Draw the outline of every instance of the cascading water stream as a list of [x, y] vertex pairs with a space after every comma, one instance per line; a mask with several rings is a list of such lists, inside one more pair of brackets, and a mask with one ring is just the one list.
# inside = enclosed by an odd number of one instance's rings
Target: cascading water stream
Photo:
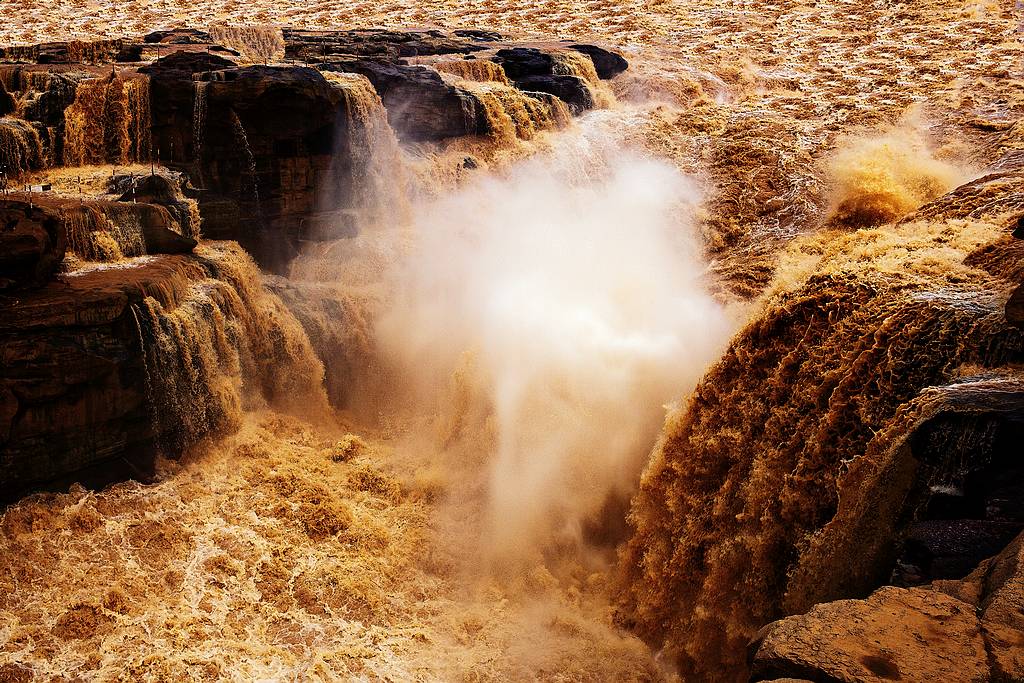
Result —
[[205, 132], [205, 124], [208, 104], [207, 99], [207, 94], [209, 87], [209, 81], [195, 80], [193, 84], [193, 106], [192, 125], [193, 157], [197, 162], [197, 179], [199, 186], [203, 187], [203, 165], [202, 161], [203, 143]]
[[[944, 97], [949, 64], [919, 56], [941, 51], [948, 34], [986, 32], [947, 8], [930, 31], [843, 35], [833, 30], [849, 7], [764, 9], [767, 19], [733, 8], [645, 4], [645, 20], [623, 8], [551, 9], [603, 32], [636, 38], [641, 76], [616, 81], [616, 92], [647, 104], [614, 103], [589, 60], [569, 51], [557, 60], [557, 74], [580, 78], [603, 107], [573, 124], [563, 101], [513, 90], [485, 59], [436, 63], [490, 124], [486, 139], [401, 148], [366, 78], [324, 74], [344, 92], [345, 126], [335, 141], [351, 166], [333, 161], [317, 211], [357, 225], [328, 225], [291, 265], [289, 278], [263, 278], [243, 252], [219, 244], [201, 247], [194, 279], [133, 307], [160, 441], [181, 462], [163, 462], [159, 482], [26, 500], [3, 515], [0, 629], [8, 653], [40, 675], [183, 679], [582, 679], [646, 680], [743, 676], [746, 641], [765, 621], [861, 585], [885, 550], [870, 545], [896, 528], [889, 488], [903, 470], [909, 434], [945, 413], [1017, 410], [993, 395], [1019, 396], [1021, 340], [1002, 320], [1009, 280], [964, 264], [964, 255], [999, 236], [1009, 218], [937, 207], [902, 226], [890, 222], [964, 179], [950, 152], [886, 133], [910, 99]], [[987, 43], [972, 52], [955, 94], [957, 117], [977, 114], [970, 86], [1007, 82]], [[94, 151], [72, 121], [74, 161], [121, 155], [120, 124], [97, 127], [105, 149]], [[278, 50], [278, 31], [219, 32], [255, 59]], [[882, 129], [833, 169], [820, 163], [844, 130]], [[258, 171], [245, 128], [234, 118], [245, 189], [259, 202]], [[540, 26], [532, 11], [473, 8], [500, 26]], [[194, 86], [193, 152], [202, 153], [205, 85]], [[326, 405], [317, 359], [338, 413], [317, 424], [292, 417]], [[701, 374], [746, 315], [752, 318], [703, 380]], [[632, 534], [617, 583], [612, 576], [615, 544]], [[806, 236], [831, 211], [834, 225], [865, 228]], [[78, 236], [110, 236], [127, 256], [127, 236], [92, 226]], [[857, 22], [870, 22], [882, 5], [856, 9]], [[1006, 209], [1010, 201], [986, 187], [984, 200]], [[101, 98], [86, 86], [79, 112]], [[224, 438], [200, 445], [194, 435], [220, 432]]]
[[120, 75], [115, 71], [106, 77], [81, 81], [78, 85], [74, 103], [64, 111], [64, 164], [70, 166], [111, 163], [122, 164], [150, 160], [150, 141], [149, 83], [145, 77]]
[[277, 297], [265, 290], [254, 262], [238, 248], [214, 243], [199, 251], [201, 262], [209, 272], [206, 277], [190, 283], [180, 299], [169, 306], [150, 296], [133, 311], [140, 327], [150, 388], [149, 399], [154, 407], [154, 429], [164, 449], [170, 454], [182, 453], [199, 438], [235, 430], [241, 424], [243, 411], [270, 405], [318, 419], [326, 412], [326, 399], [322, 387], [323, 367], [315, 356], [301, 327]]

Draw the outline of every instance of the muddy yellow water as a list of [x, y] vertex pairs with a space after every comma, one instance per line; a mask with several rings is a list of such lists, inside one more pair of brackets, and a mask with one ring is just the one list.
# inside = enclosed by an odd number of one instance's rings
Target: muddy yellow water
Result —
[[[893, 220], [993, 166], [1024, 155], [1021, 8], [1013, 1], [838, 2], [473, 2], [238, 3], [201, 1], [184, 8], [136, 0], [60, 7], [26, 0], [0, 29], [3, 43], [136, 34], [162, 25], [255, 22], [326, 28], [428, 24], [495, 29], [519, 37], [571, 37], [605, 41], [624, 50], [633, 67], [610, 85], [617, 101], [567, 129], [553, 110], [540, 117], [496, 76], [450, 67], [445, 75], [474, 81], [504, 137], [483, 146], [403, 153], [403, 170], [431, 200], [469, 184], [450, 204], [412, 204], [409, 232], [441, 237], [409, 248], [407, 232], [367, 238], [357, 249], [332, 243], [300, 257], [292, 275], [320, 286], [341, 283], [362, 343], [387, 357], [388, 369], [410, 384], [401, 391], [361, 378], [376, 393], [359, 414], [319, 415], [314, 423], [252, 405], [232, 416], [241, 429], [233, 437], [192, 445], [179, 461], [163, 462], [160, 482], [28, 499], [3, 514], [0, 540], [0, 679], [36, 674], [41, 680], [660, 680], [677, 674], [636, 638], [612, 625], [613, 565], [628, 496], [635, 490], [667, 405], [681, 402], [736, 328], [758, 309], [757, 296], [798, 288], [822, 261], [858, 280], [886, 270], [942, 271], [976, 245], [959, 245], [949, 257], [941, 224], [921, 229], [923, 248], [902, 250], [906, 232], [868, 232], [820, 243], [789, 240], [822, 227], [848, 231]], [[475, 186], [458, 162], [475, 153], [494, 180]], [[221, 35], [256, 49], [273, 40], [265, 31], [223, 31]], [[441, 269], [389, 268], [417, 248]], [[608, 248], [581, 254], [571, 237], [595, 232]], [[396, 177], [390, 164], [370, 177], [377, 200]], [[545, 164], [516, 174], [513, 161], [539, 152]], [[709, 636], [694, 651], [707, 656], [717, 642]], [[962, 220], [962, 242], [982, 229]], [[687, 616], [672, 637], [686, 644]], [[641, 226], [635, 234], [614, 232], [617, 225]], [[473, 217], [468, 231], [450, 217]], [[1002, 228], [985, 223], [985, 240]], [[374, 321], [390, 321], [375, 339]], [[508, 301], [530, 302], [509, 313]], [[90, 152], [81, 162], [109, 160]]]
[[3, 517], [0, 631], [4, 674], [15, 676], [24, 661], [44, 680], [307, 680], [505, 680], [525, 677], [647, 679], [657, 674], [649, 655], [638, 642], [608, 627], [605, 575], [582, 566], [568, 567], [558, 580], [540, 563], [505, 576], [482, 574], [464, 560], [459, 543], [438, 538], [431, 502], [458, 481], [443, 481], [403, 464], [393, 437], [313, 428], [300, 421], [268, 413], [247, 414], [240, 432], [212, 450], [167, 466], [165, 482], [147, 488], [130, 482], [97, 494], [80, 491], [18, 505]]

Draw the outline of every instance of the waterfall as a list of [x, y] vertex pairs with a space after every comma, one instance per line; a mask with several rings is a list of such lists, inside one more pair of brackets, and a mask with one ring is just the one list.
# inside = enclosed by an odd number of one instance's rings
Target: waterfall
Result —
[[127, 256], [137, 256], [145, 253], [140, 228], [128, 239], [129, 231], [118, 227], [110, 221], [100, 208], [92, 204], [69, 205], [57, 209], [63, 223], [69, 251], [84, 261], [99, 262], [107, 262], [118, 261]]
[[64, 164], [68, 166], [94, 165], [107, 163], [122, 164], [149, 160], [151, 151], [149, 96], [149, 84], [147, 78], [113, 73], [108, 77], [83, 81], [78, 84], [74, 103], [65, 110]]
[[[742, 675], [747, 640], [765, 623], [818, 602], [867, 592], [887, 578], [886, 558], [903, 516], [915, 465], [903, 446], [919, 424], [948, 404], [961, 385], [1020, 358], [1024, 345], [1021, 334], [1008, 329], [1003, 310], [1010, 283], [964, 264], [966, 254], [1004, 233], [999, 215], [966, 223], [950, 219], [972, 210], [962, 193], [954, 212], [873, 231], [825, 233], [793, 247], [819, 256], [808, 277], [776, 293], [698, 386], [685, 408], [669, 416], [629, 513], [635, 532], [622, 559], [624, 593], [619, 618], [680, 664], [684, 678]], [[978, 195], [998, 211], [1001, 200], [985, 187]]]
[[336, 138], [330, 173], [320, 192], [320, 211], [340, 207], [357, 215], [359, 227], [364, 227], [394, 224], [402, 219], [407, 209], [408, 181], [405, 161], [381, 100], [369, 80], [360, 74], [329, 72], [322, 73], [343, 95], [335, 133]]
[[200, 184], [202, 184], [202, 149], [205, 132], [205, 124], [207, 112], [207, 93], [209, 86], [209, 81], [195, 80], [193, 84], [193, 114], [192, 125], [193, 147], [193, 156], [197, 163], [200, 176]]
[[31, 171], [43, 168], [46, 164], [46, 155], [44, 149], [43, 141], [37, 128], [30, 123], [19, 119], [4, 117], [0, 119], [0, 171], [4, 172], [10, 178], [15, 178]]
[[187, 220], [184, 223], [182, 233], [184, 236], [192, 239], [199, 240], [201, 236], [202, 220], [199, 208], [198, 203], [195, 199], [185, 198], [184, 201], [186, 205]]
[[211, 38], [219, 44], [238, 51], [243, 61], [256, 64], [270, 62], [277, 62], [284, 58], [285, 46], [283, 35], [280, 29], [269, 26], [234, 26], [214, 25], [209, 28]]
[[513, 87], [497, 83], [467, 83], [465, 88], [480, 101], [490, 136], [500, 143], [513, 143], [516, 139], [531, 140], [540, 132], [563, 127], [572, 119], [567, 105], [561, 100], [553, 96], [547, 97], [531, 94], [526, 94]]
[[[243, 172], [243, 176], [247, 175], [248, 179], [251, 184], [251, 198], [258, 210], [260, 198], [259, 185], [255, 157], [252, 151], [244, 125], [234, 110], [231, 110], [230, 114], [235, 140], [243, 154], [244, 161], [247, 167]], [[243, 197], [245, 187], [242, 183]]]
[[481, 82], [493, 82], [510, 85], [509, 81], [502, 66], [489, 60], [479, 59], [469, 60], [448, 60], [433, 62], [428, 64], [440, 73], [453, 75], [463, 80]]
[[324, 368], [314, 354], [304, 330], [279, 299], [262, 285], [258, 268], [247, 254], [232, 243], [207, 243], [196, 251], [201, 265], [206, 269], [207, 277], [194, 280], [172, 306], [150, 296], [134, 307], [142, 333], [146, 364], [151, 374], [154, 428], [167, 454], [180, 454], [184, 448], [209, 435], [226, 433], [238, 427], [243, 411], [267, 405], [309, 417], [321, 417], [328, 408], [323, 384]]
[[573, 50], [559, 50], [554, 53], [553, 73], [557, 74], [575, 76], [583, 80], [589, 90], [596, 107], [601, 108], [611, 108], [615, 103], [615, 97], [610, 87], [600, 80], [593, 62], [589, 56]]

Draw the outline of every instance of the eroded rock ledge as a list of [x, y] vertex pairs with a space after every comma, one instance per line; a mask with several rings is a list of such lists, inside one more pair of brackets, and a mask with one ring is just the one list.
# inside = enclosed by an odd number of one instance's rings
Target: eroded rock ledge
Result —
[[[453, 141], [506, 146], [595, 106], [601, 79], [612, 78], [628, 66], [622, 56], [597, 46], [563, 42], [523, 45], [489, 31], [205, 31], [181, 28], [125, 39], [0, 48], [0, 165], [6, 182], [0, 213], [0, 503], [32, 490], [77, 481], [100, 484], [126, 477], [146, 478], [160, 446], [172, 456], [193, 441], [231, 427], [245, 395], [283, 402], [289, 394], [324, 397], [324, 370], [308, 342], [321, 312], [292, 302], [308, 331], [264, 285], [250, 254], [267, 270], [284, 267], [304, 243], [350, 236], [360, 229], [367, 196], [378, 193], [390, 169], [378, 161], [407, 143], [439, 150]], [[330, 399], [343, 401], [345, 377], [333, 371], [326, 382]], [[83, 175], [90, 174], [103, 180], [101, 189], [83, 190]], [[204, 242], [200, 238], [235, 241], [244, 247]], [[295, 300], [293, 289], [283, 285], [281, 295]]]
[[787, 679], [832, 683], [857, 683], [867, 681], [949, 681], [1006, 683], [1024, 680], [1024, 534], [997, 556], [982, 563], [974, 572], [961, 581], [939, 581], [922, 588], [883, 587], [864, 600], [848, 600], [819, 604], [805, 614], [777, 621], [764, 628], [751, 645], [752, 663], [751, 682]]
[[[74, 42], [0, 49], [0, 165], [14, 176], [53, 167], [98, 164], [159, 163], [188, 172], [201, 204], [208, 237], [239, 240], [264, 267], [281, 267], [303, 241], [337, 237], [323, 226], [348, 224], [358, 202], [360, 177], [365, 171], [354, 161], [371, 153], [359, 135], [373, 92], [383, 103], [387, 121], [402, 142], [443, 144], [454, 139], [529, 135], [520, 118], [531, 118], [535, 128], [551, 127], [572, 113], [579, 114], [600, 103], [600, 80], [612, 78], [629, 67], [623, 56], [598, 46], [566, 42], [519, 44], [490, 31], [386, 31], [382, 30], [242, 32], [231, 45], [217, 45], [212, 34], [192, 29], [176, 29], [118, 41]], [[361, 75], [373, 87], [367, 92], [357, 80], [337, 79], [336, 74]]]

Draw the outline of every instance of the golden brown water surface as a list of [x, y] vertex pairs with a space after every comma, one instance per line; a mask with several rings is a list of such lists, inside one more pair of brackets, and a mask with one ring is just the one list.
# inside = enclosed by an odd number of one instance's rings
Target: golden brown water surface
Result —
[[[342, 414], [313, 425], [260, 407], [236, 415], [242, 429], [220, 444], [197, 444], [152, 487], [126, 483], [98, 493], [80, 491], [26, 500], [4, 513], [0, 536], [0, 679], [36, 672], [42, 680], [351, 680], [651, 680], [673, 676], [640, 641], [612, 626], [606, 555], [565, 548], [523, 553], [512, 568], [484, 566], [465, 555], [484, 513], [474, 493], [488, 473], [484, 457], [496, 429], [485, 401], [480, 405], [455, 374], [451, 389], [452, 428], [397, 413], [369, 421]], [[781, 249], [786, 268], [774, 286], [785, 294], [822, 262], [855, 280], [884, 279], [888, 268], [929, 280], [932, 265], [955, 279], [963, 253], [997, 234], [1001, 224], [926, 225], [905, 249], [906, 229], [809, 240], [786, 252], [788, 240], [830, 221], [839, 230], [892, 220], [993, 164], [1009, 163], [1024, 150], [1021, 11], [1013, 2], [680, 2], [448, 2], [195, 2], [186, 7], [134, 0], [111, 4], [87, 1], [55, 9], [46, 2], [9, 2], [19, 20], [0, 25], [0, 43], [117, 36], [182, 24], [262, 22], [321, 28], [426, 25], [496, 29], [516, 37], [563, 37], [604, 41], [624, 50], [633, 67], [611, 85], [623, 106], [596, 115], [590, 129], [619, 144], [641, 148], [692, 174], [704, 194], [695, 216], [711, 266], [707, 278], [725, 302], [757, 297], [773, 278]], [[457, 467], [450, 466], [451, 443], [466, 424], [475, 429]], [[685, 576], [663, 589], [720, 597]], [[680, 641], [707, 616], [672, 622]], [[717, 642], [710, 636], [691, 649], [704, 655]], [[430, 176], [438, 167], [430, 159], [414, 170]], [[668, 441], [659, 451], [658, 467], [677, 444]], [[947, 228], [960, 235], [947, 253]], [[657, 595], [652, 614], [672, 601]], [[502, 85], [485, 83], [498, 101]]]

